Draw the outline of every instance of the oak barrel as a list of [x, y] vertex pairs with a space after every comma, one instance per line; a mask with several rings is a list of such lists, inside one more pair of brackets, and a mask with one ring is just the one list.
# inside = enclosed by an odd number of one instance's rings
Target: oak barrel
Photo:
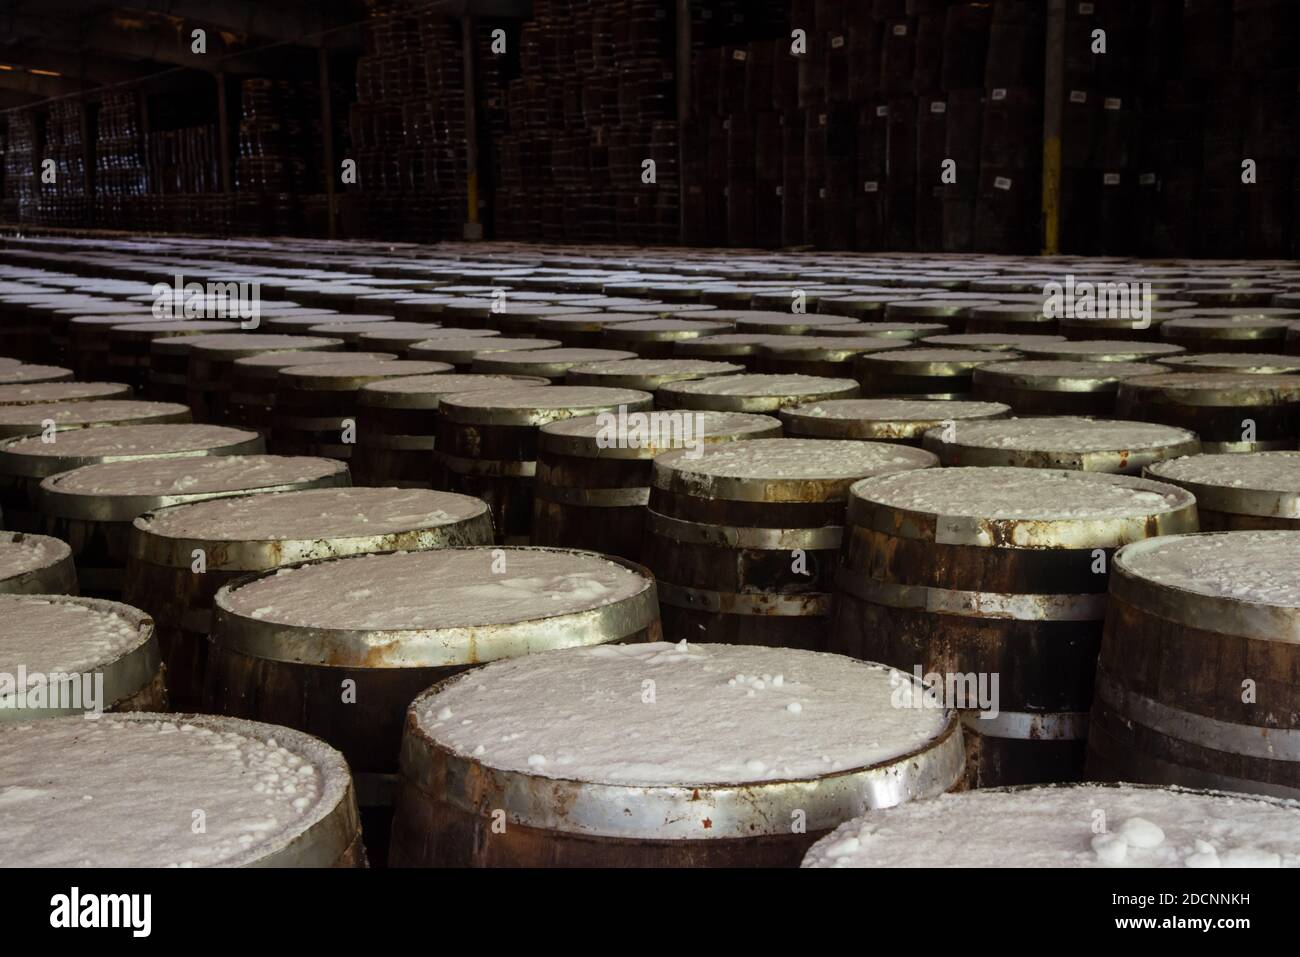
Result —
[[[960, 728], [953, 711], [894, 708], [895, 682], [889, 668], [806, 651], [726, 645], [693, 645], [681, 642], [558, 650], [490, 664], [470, 674], [447, 679], [416, 698], [407, 714], [390, 862], [395, 866], [663, 867], [792, 866], [819, 836], [856, 814], [942, 794], [961, 774]], [[654, 701], [671, 702], [673, 733], [666, 734]]]
[[991, 467], [935, 469], [862, 481], [851, 488], [829, 650], [937, 677], [944, 700], [963, 709], [970, 785], [983, 787], [1080, 779], [1082, 774], [1087, 721], [1103, 617], [1108, 564], [1113, 550], [1134, 540], [1197, 529], [1194, 497], [1179, 488], [1128, 476], [1044, 469]]
[[858, 384], [852, 379], [800, 375], [754, 374], [720, 376], [666, 384], [656, 394], [657, 405], [663, 409], [686, 409], [702, 411], [725, 411], [763, 413], [773, 413], [782, 408], [820, 400], [852, 398], [860, 394]]
[[0, 594], [17, 594], [76, 595], [79, 590], [70, 548], [65, 542], [46, 536], [22, 532], [0, 531]]
[[226, 420], [230, 424], [259, 429], [268, 434], [272, 426], [278, 374], [283, 370], [298, 366], [313, 365], [337, 361], [350, 362], [366, 360], [392, 360], [397, 358], [395, 354], [382, 352], [286, 351], [280, 350], [241, 357], [235, 360], [230, 369], [230, 389], [226, 401]]
[[854, 363], [855, 375], [867, 396], [906, 396], [928, 399], [967, 399], [972, 390], [972, 377], [975, 370], [982, 365], [1018, 358], [1018, 353], [1003, 351], [919, 347], [861, 356]]
[[192, 419], [188, 407], [179, 404], [127, 399], [95, 399], [80, 401], [39, 403], [21, 406], [0, 406], [0, 438], [37, 434], [46, 430], [51, 423], [57, 432], [107, 425], [187, 423]]
[[1300, 451], [1270, 451], [1266, 452], [1195, 455], [1153, 464], [1146, 469], [1146, 476], [1184, 488], [1196, 496], [1202, 531], [1221, 531], [1263, 529], [1300, 529]]
[[1295, 448], [1300, 438], [1300, 375], [1286, 376], [1210, 373], [1169, 373], [1127, 379], [1121, 382], [1116, 405], [1116, 418], [1155, 422], [1187, 428], [1201, 436], [1203, 452], [1247, 452]]
[[875, 398], [831, 400], [811, 403], [781, 409], [779, 415], [786, 434], [792, 437], [878, 441], [920, 446], [925, 432], [951, 422], [1006, 418], [1010, 413], [1010, 407], [1000, 403], [945, 400]]
[[927, 468], [938, 463], [931, 453], [898, 445], [854, 441], [763, 439], [666, 452], [654, 460], [643, 559], [659, 580], [661, 608], [667, 632], [700, 641], [772, 645], [823, 650], [826, 644], [834, 573], [849, 486], [863, 477]]

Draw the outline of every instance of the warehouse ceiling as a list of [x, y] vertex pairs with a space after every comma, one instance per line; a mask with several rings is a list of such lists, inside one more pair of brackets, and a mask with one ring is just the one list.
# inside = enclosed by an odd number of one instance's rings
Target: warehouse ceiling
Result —
[[[359, 34], [354, 25], [365, 16], [360, 0], [133, 0], [116, 3], [91, 0], [0, 0], [0, 90], [5, 93], [0, 105], [6, 106], [136, 80], [177, 67], [238, 74], [283, 75], [313, 69], [317, 47], [335, 48], [359, 46]], [[193, 30], [206, 31], [206, 54], [196, 54], [191, 50]]]

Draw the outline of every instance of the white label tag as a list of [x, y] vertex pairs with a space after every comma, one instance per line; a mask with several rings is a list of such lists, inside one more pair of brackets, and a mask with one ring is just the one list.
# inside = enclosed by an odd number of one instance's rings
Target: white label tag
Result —
[[876, 193], [879, 189], [879, 185], [878, 181], [867, 181], [863, 183], [864, 192], [869, 193]]
[[1104, 101], [1104, 109], [1109, 110], [1120, 110], [1122, 107], [1122, 99], [1118, 98], [1106, 98]]
[[908, 28], [906, 24], [895, 24], [893, 28], [893, 34], [896, 36], [906, 36], [908, 33]]
[[889, 114], [889, 107], [886, 105], [878, 105], [876, 108], [876, 117], [887, 117]]
[[818, 193], [819, 198], [822, 199], [826, 198], [827, 193], [825, 187], [819, 188]]
[[1121, 182], [1121, 174], [1117, 173], [1105, 173], [1103, 176], [1103, 184], [1109, 186], [1119, 185]]
[[784, 190], [782, 186], [777, 186], [775, 189], [775, 194], [779, 197], [784, 195]]
[[1005, 99], [1007, 95], [1007, 91], [1006, 88], [996, 88], [992, 90], [991, 95], [992, 100], [996, 101], [1000, 101]]
[[947, 104], [943, 101], [935, 101], [930, 104], [930, 109], [931, 113], [938, 114], [946, 113]]
[[844, 36], [836, 36], [831, 39], [831, 47], [834, 49], [838, 49], [844, 46], [845, 40]]
[[1012, 181], [1010, 178], [1002, 177], [996, 177], [994, 181], [994, 188], [1001, 190], [1010, 190], [1012, 186]]
[[733, 59], [739, 61], [745, 61], [747, 58], [747, 51], [736, 49], [738, 50], [733, 51]]
[[1139, 176], [1139, 183], [1142, 185], [1152, 185], [1156, 183], [1157, 177], [1155, 173], [1144, 173]]
[[1069, 101], [1073, 103], [1087, 103], [1087, 92], [1082, 90], [1071, 90], [1069, 96]]
[[827, 125], [827, 114], [821, 113], [818, 118], [819, 125], [823, 126]]

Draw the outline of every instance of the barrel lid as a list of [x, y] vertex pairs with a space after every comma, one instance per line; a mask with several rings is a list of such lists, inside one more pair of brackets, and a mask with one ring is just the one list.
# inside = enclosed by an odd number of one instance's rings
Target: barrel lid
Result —
[[709, 356], [732, 357], [757, 354], [762, 345], [785, 337], [770, 333], [725, 333], [692, 339], [677, 340], [672, 348], [676, 357], [700, 357]]
[[[653, 579], [641, 566], [589, 552], [537, 547], [457, 547], [329, 559], [296, 565], [229, 583], [215, 596], [213, 642], [253, 657], [339, 667], [393, 668], [467, 665], [549, 649], [603, 643], [633, 636], [658, 620], [657, 599]], [[334, 596], [324, 604], [321, 595]]]
[[608, 311], [612, 314], [641, 315], [646, 314], [664, 316], [669, 316], [684, 313], [702, 313], [706, 311], [719, 311], [713, 306], [705, 304], [686, 302], [660, 302], [646, 301], [640, 304], [612, 305], [608, 307]]
[[1112, 596], [1145, 609], [1151, 614], [1194, 628], [1268, 641], [1300, 643], [1300, 544], [1300, 530], [1265, 530], [1204, 533], [1168, 536], [1135, 543], [1115, 554], [1110, 587]]
[[924, 317], [958, 317], [971, 314], [972, 310], [1002, 305], [996, 298], [976, 298], [970, 299], [959, 298], [933, 299], [916, 298], [910, 299], [896, 299], [887, 303], [885, 309], [885, 315], [889, 318]]
[[1098, 362], [1139, 362], [1149, 359], [1158, 360], [1186, 352], [1185, 348], [1172, 343], [1116, 340], [1076, 340], [1056, 343], [1028, 344], [1019, 349], [1026, 358], [1038, 360], [1064, 360]]
[[[814, 844], [801, 865], [807, 868], [871, 868], [943, 865], [957, 867], [1074, 868], [1257, 867], [1300, 867], [1300, 806], [1296, 802], [1254, 795], [1138, 785], [1090, 783], [972, 790], [904, 804], [850, 820]], [[1098, 835], [1093, 828], [1099, 811], [1105, 814], [1106, 831]]]
[[333, 459], [298, 456], [254, 455], [215, 456], [116, 460], [83, 466], [47, 477], [40, 482], [39, 510], [51, 515], [92, 521], [127, 522], [149, 510], [211, 498], [253, 493], [350, 484], [346, 464]]
[[1211, 372], [1276, 375], [1300, 373], [1300, 355], [1292, 356], [1277, 354], [1247, 353], [1200, 353], [1175, 356], [1159, 360], [1159, 365], [1175, 371], [1192, 372]]
[[667, 384], [658, 391], [661, 404], [687, 408], [756, 412], [772, 412], [782, 407], [820, 399], [855, 397], [859, 391], [858, 383], [853, 379], [787, 374], [744, 374], [712, 377]]
[[161, 509], [135, 518], [130, 547], [132, 556], [166, 567], [190, 568], [195, 548], [207, 551], [207, 568], [228, 571], [256, 571], [319, 558], [362, 553], [490, 543], [493, 537], [488, 506], [479, 499], [454, 493], [414, 488], [345, 487], [309, 489], [208, 500]]
[[[343, 856], [359, 832], [350, 772], [342, 755], [318, 739], [284, 727], [210, 715], [116, 713], [94, 721], [69, 717], [12, 726], [0, 731], [0, 767], [7, 785], [19, 791], [42, 794], [39, 801], [9, 802], [0, 823], [0, 834], [13, 858], [33, 867], [293, 866], [327, 867]], [[203, 808], [207, 830], [197, 836], [189, 826], [177, 827], [176, 808]], [[58, 769], [51, 770], [49, 755], [59, 755]]]
[[948, 421], [1005, 417], [1011, 412], [1010, 407], [1002, 403], [974, 401], [864, 398], [821, 401], [779, 410], [779, 416], [786, 428], [800, 435], [822, 438], [861, 439], [887, 441], [917, 437], [926, 430]]
[[744, 366], [729, 363], [696, 359], [624, 359], [581, 364], [570, 367], [566, 375], [566, 381], [572, 384], [587, 384], [640, 389], [652, 391], [669, 382], [705, 378], [711, 376], [735, 374], [744, 372]]
[[71, 549], [66, 543], [58, 539], [42, 535], [7, 531], [0, 531], [0, 593], [30, 592], [34, 590], [26, 586], [44, 572], [63, 562], [71, 560]]
[[939, 376], [964, 374], [983, 364], [1007, 361], [1009, 357], [1019, 357], [1015, 352], [966, 349], [920, 347], [885, 353], [864, 355], [858, 360], [865, 371], [897, 372], [915, 375]]
[[545, 376], [549, 378], [561, 377], [572, 366], [591, 362], [638, 358], [634, 352], [600, 348], [566, 348], [560, 347], [522, 351], [518, 350], [475, 355], [471, 368], [476, 372], [495, 372]]
[[1160, 367], [1142, 363], [1094, 362], [1067, 360], [1023, 359], [985, 364], [974, 370], [975, 385], [986, 384], [1022, 389], [1061, 392], [1102, 392], [1115, 391], [1122, 379], [1149, 375], [1158, 371]]
[[442, 396], [465, 392], [500, 389], [504, 387], [528, 385], [535, 386], [548, 386], [551, 380], [540, 377], [449, 373], [441, 374], [406, 376], [375, 381], [362, 386], [358, 393], [361, 406], [409, 409], [437, 409]]
[[1156, 480], [1180, 486], [1193, 493], [1202, 508], [1226, 513], [1285, 519], [1300, 520], [1300, 451], [1264, 451], [1260, 452], [1193, 455], [1148, 466], [1145, 474]]
[[188, 337], [186, 341], [154, 347], [154, 352], [185, 352], [204, 359], [229, 360], [265, 352], [282, 351], [308, 351], [337, 349], [343, 347], [343, 340], [336, 337], [300, 336], [269, 333], [254, 333], [242, 332]]
[[[883, 665], [803, 650], [717, 644], [689, 645], [684, 641], [568, 649], [501, 661], [435, 685], [411, 704], [403, 748], [403, 773], [416, 787], [468, 812], [482, 799], [505, 810], [510, 820], [547, 830], [630, 839], [689, 840], [753, 838], [757, 834], [786, 834], [794, 814], [801, 811], [810, 831], [824, 829], [861, 810], [941, 793], [953, 785], [964, 766], [955, 711], [894, 706], [899, 684], [916, 680]], [[644, 704], [645, 687], [653, 687], [657, 700], [672, 702], [675, 733], [664, 735], [661, 714]]]
[[592, 414], [625, 406], [631, 411], [649, 410], [653, 400], [652, 394], [643, 391], [592, 386], [535, 386], [521, 385], [489, 391], [473, 391], [444, 397], [439, 405], [440, 414], [449, 421], [487, 425], [540, 426], [556, 420]]
[[[854, 324], [846, 324], [842, 328], [849, 330], [851, 334], [881, 338], [908, 340], [920, 340], [928, 336], [941, 334], [949, 330], [947, 325], [940, 323], [865, 321]], [[822, 327], [811, 331], [813, 335], [837, 335], [839, 327]]]
[[427, 330], [426, 335], [439, 327], [434, 323], [417, 323], [392, 320], [387, 322], [376, 323], [372, 322], [351, 323], [345, 322], [328, 322], [308, 327], [306, 331], [310, 334], [322, 336], [341, 338], [350, 343], [356, 343], [368, 335], [381, 335], [385, 333], [409, 333], [412, 329]]
[[79, 401], [44, 403], [21, 406], [0, 406], [0, 437], [40, 433], [47, 421], [52, 421], [58, 430], [79, 428], [96, 425], [113, 425], [153, 423], [188, 423], [191, 417], [189, 407], [180, 404], [129, 399], [92, 399]]
[[[106, 709], [137, 692], [152, 680], [161, 665], [151, 618], [137, 608], [114, 602], [73, 596], [0, 594], [0, 673], [12, 676], [23, 666], [29, 677], [27, 688], [0, 692], [0, 726], [42, 718]], [[30, 677], [56, 675], [103, 676], [103, 697], [96, 701], [63, 701], [24, 706], [16, 700], [15, 692], [31, 688]], [[78, 679], [79, 691], [86, 686]]]
[[46, 443], [40, 435], [26, 435], [0, 440], [0, 475], [40, 478], [84, 465], [138, 458], [174, 457], [258, 453], [264, 451], [264, 441], [258, 432], [223, 426], [177, 423], [176, 424], [104, 425], [56, 432], [55, 441]]
[[1300, 375], [1271, 375], [1198, 372], [1167, 372], [1127, 379], [1120, 384], [1120, 402], [1124, 401], [1127, 392], [1136, 401], [1142, 401], [1152, 393], [1158, 393], [1161, 400], [1194, 406], [1261, 406], [1300, 402]]
[[269, 331], [283, 333], [297, 329], [304, 330], [339, 323], [345, 323], [355, 325], [393, 322], [395, 317], [389, 315], [346, 313], [337, 313], [331, 314], [313, 313], [304, 315], [273, 316], [265, 319], [263, 324]]
[[0, 385], [0, 406], [14, 406], [81, 401], [85, 400], [129, 397], [132, 392], [131, 386], [122, 383], [61, 381], [57, 382], [27, 383]]
[[754, 310], [737, 314], [734, 318], [736, 332], [762, 333], [792, 335], [804, 334], [815, 328], [847, 325], [855, 322], [854, 318], [824, 313], [800, 314], [785, 312]]
[[541, 449], [560, 454], [591, 458], [622, 459], [651, 459], [667, 450], [707, 443], [779, 437], [781, 432], [780, 423], [772, 417], [745, 413], [714, 412], [661, 411], [659, 412], [605, 413], [550, 422], [541, 428], [539, 443]]
[[1009, 467], [957, 467], [865, 479], [850, 489], [848, 512], [849, 523], [906, 538], [945, 544], [984, 547], [1089, 549], [1114, 547], [1155, 535], [1190, 531], [1196, 527], [1195, 499], [1191, 494], [1174, 486], [1135, 477], [1091, 472]]
[[615, 314], [608, 312], [578, 312], [540, 318], [537, 324], [537, 330], [542, 333], [549, 331], [562, 332], [597, 332], [610, 325], [632, 323], [640, 321], [636, 315], [622, 314]]
[[967, 333], [929, 336], [921, 340], [924, 346], [947, 348], [972, 348], [982, 350], [1022, 352], [1029, 348], [1049, 346], [1055, 344], [1064, 344], [1067, 340], [1062, 336], [1046, 335], [1035, 335], [1016, 333]]
[[1243, 315], [1208, 317], [1199, 315], [1172, 319], [1162, 324], [1161, 333], [1164, 338], [1196, 338], [1241, 339], [1284, 338], [1290, 326], [1290, 320], [1256, 315]]
[[1094, 472], [1135, 473], [1150, 463], [1200, 452], [1200, 441], [1195, 433], [1169, 425], [1072, 417], [1035, 417], [963, 422], [950, 428], [938, 427], [926, 432], [923, 447], [937, 454], [944, 465], [1001, 466], [1066, 469]]
[[696, 338], [709, 335], [730, 332], [733, 327], [730, 322], [677, 318], [673, 317], [638, 320], [608, 324], [604, 329], [604, 339], [617, 342], [665, 341]]
[[844, 500], [851, 485], [865, 477], [932, 467], [939, 462], [932, 453], [904, 446], [869, 442], [790, 438], [767, 438], [696, 448], [685, 448], [664, 453], [655, 459], [652, 486], [670, 492], [712, 499], [754, 502], [818, 502]]
[[479, 355], [498, 352], [514, 354], [535, 350], [553, 350], [563, 344], [556, 340], [508, 337], [471, 336], [427, 339], [411, 344], [406, 353], [413, 358], [463, 364], [471, 362]]
[[48, 382], [71, 380], [75, 377], [72, 370], [62, 367], [24, 363], [12, 368], [0, 369], [0, 385]]
[[850, 336], [782, 336], [779, 341], [765, 343], [759, 347], [759, 354], [787, 360], [820, 361], [845, 361], [855, 356], [873, 352], [880, 352], [905, 348], [912, 344], [909, 340], [854, 335]]
[[235, 367], [260, 377], [274, 378], [283, 369], [300, 365], [309, 365], [337, 361], [350, 361], [372, 359], [397, 359], [396, 355], [384, 352], [343, 352], [307, 350], [281, 350], [269, 352], [262, 352], [237, 358], [234, 363]]
[[371, 381], [397, 377], [438, 374], [452, 371], [454, 367], [447, 363], [393, 359], [358, 358], [351, 360], [326, 361], [319, 364], [303, 364], [286, 367], [278, 373], [278, 385], [284, 388], [308, 391], [355, 391]]
[[[428, 323], [411, 323], [412, 331], [400, 335], [401, 340], [406, 341], [417, 334], [417, 329], [423, 329], [425, 334], [409, 342], [409, 346], [426, 341], [433, 343], [448, 340], [495, 338], [501, 335], [498, 330], [435, 326]], [[377, 340], [396, 339], [400, 337], [390, 332], [388, 326], [376, 326], [361, 335], [357, 341], [363, 345], [371, 345]]]
[[987, 302], [974, 305], [969, 312], [969, 318], [977, 320], [987, 319], [1002, 322], [1022, 322], [1028, 324], [1053, 322], [1052, 318], [1044, 314], [1041, 298], [1033, 302]]
[[189, 336], [207, 333], [236, 332], [241, 328], [238, 322], [207, 320], [167, 320], [113, 325], [107, 329], [106, 336], [110, 339], [146, 338], [150, 339]]

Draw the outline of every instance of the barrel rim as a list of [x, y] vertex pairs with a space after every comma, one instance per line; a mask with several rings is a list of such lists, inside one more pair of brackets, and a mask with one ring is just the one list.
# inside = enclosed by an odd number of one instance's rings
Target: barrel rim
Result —
[[[282, 624], [248, 618], [226, 607], [229, 594], [255, 581], [286, 570], [361, 556], [308, 560], [242, 576], [223, 585], [214, 596], [211, 642], [232, 651], [261, 659], [304, 665], [345, 668], [402, 668], [464, 666], [541, 650], [599, 644], [628, 638], [650, 627], [659, 619], [656, 579], [646, 567], [618, 557], [580, 549], [537, 546], [459, 546], [432, 550], [443, 554], [454, 551], [513, 552], [524, 550], [585, 556], [620, 565], [642, 579], [645, 587], [620, 601], [563, 614], [485, 625], [404, 629], [348, 629]], [[379, 552], [370, 555], [392, 555], [400, 552]]]
[[29, 539], [36, 539], [47, 546], [54, 546], [54, 556], [45, 563], [0, 579], [0, 594], [46, 595], [73, 594], [77, 591], [76, 573], [70, 545], [62, 540], [52, 536], [36, 533], [0, 530], [0, 544], [20, 544]]
[[[987, 467], [997, 466], [1062, 469], [1098, 473], [1136, 473], [1138, 469], [1174, 458], [1198, 454], [1202, 443], [1196, 433], [1179, 427], [1157, 423], [1133, 423], [1123, 420], [1083, 419], [1082, 422], [1102, 422], [1109, 425], [1147, 426], [1168, 431], [1167, 440], [1155, 444], [1080, 450], [1054, 449], [1044, 443], [1034, 448], [1003, 448], [964, 442], [959, 435], [951, 440], [944, 438], [946, 429], [941, 426], [927, 430], [922, 439], [922, 447], [936, 454], [945, 467], [957, 464], [964, 466]], [[1003, 420], [987, 420], [1014, 423], [1016, 417]]]
[[[1144, 467], [1143, 477], [1185, 488], [1195, 496], [1201, 508], [1223, 513], [1271, 518], [1300, 519], [1300, 490], [1276, 490], [1226, 485], [1172, 477], [1159, 474], [1159, 469], [1165, 462], [1156, 462]], [[1300, 453], [1294, 453], [1300, 466]]]
[[[0, 475], [39, 479], [87, 465], [136, 459], [175, 458], [257, 454], [265, 454], [265, 439], [256, 431], [235, 426], [212, 426], [246, 433], [250, 438], [231, 443], [199, 449], [188, 449], [179, 451], [121, 455], [77, 456], [33, 456], [11, 451], [11, 447], [25, 441], [40, 437], [40, 433], [29, 434], [0, 439]], [[207, 425], [204, 423], [151, 423], [142, 424], [160, 424]], [[114, 427], [123, 428], [131, 425], [113, 426], [90, 426], [90, 428]]]

